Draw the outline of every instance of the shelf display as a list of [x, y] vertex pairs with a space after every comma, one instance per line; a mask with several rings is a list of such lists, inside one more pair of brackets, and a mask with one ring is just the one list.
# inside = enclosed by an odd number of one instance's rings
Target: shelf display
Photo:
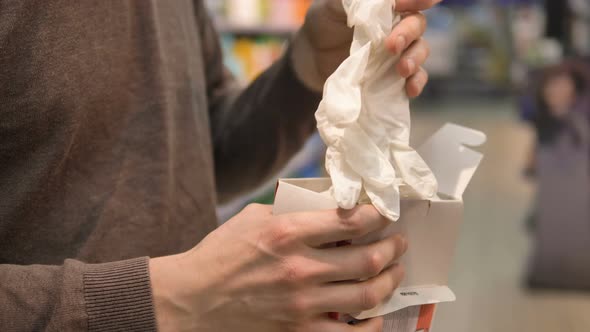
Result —
[[247, 33], [251, 30], [274, 34], [276, 33], [283, 34], [296, 29], [303, 23], [306, 12], [311, 4], [312, 0], [210, 0], [206, 2], [215, 16], [222, 31], [240, 34]]
[[[226, 67], [230, 69], [236, 78], [245, 85], [253, 80], [283, 54], [286, 42], [303, 23], [306, 12], [312, 1], [308, 0], [211, 0], [206, 2], [214, 16], [217, 27], [222, 39]], [[250, 202], [267, 203], [273, 203], [275, 186], [277, 177], [318, 177], [323, 175], [323, 159], [325, 148], [317, 133], [307, 143], [302, 149], [279, 174], [249, 194], [218, 208], [218, 212], [220, 221], [225, 221]]]
[[261, 36], [249, 37], [237, 36], [230, 34], [223, 34], [222, 39], [222, 46], [224, 50], [226, 67], [230, 69], [236, 78], [245, 84], [253, 80], [276, 60], [283, 52], [285, 40], [274, 36]]
[[306, 12], [312, 0], [209, 0], [208, 4], [211, 12], [214, 16], [218, 30], [222, 36], [226, 59], [225, 64], [241, 82], [247, 83], [253, 80], [282, 54], [284, 44], [303, 23]]

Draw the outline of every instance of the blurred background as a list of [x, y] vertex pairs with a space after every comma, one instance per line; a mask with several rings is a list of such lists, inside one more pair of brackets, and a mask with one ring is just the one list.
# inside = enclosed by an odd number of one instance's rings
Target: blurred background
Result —
[[[417, 145], [446, 122], [453, 122], [480, 130], [487, 134], [489, 141], [481, 150], [485, 153], [485, 160], [465, 195], [465, 220], [457, 250], [450, 286], [458, 296], [458, 302], [439, 306], [434, 330], [443, 332], [492, 331], [590, 331], [590, 162], [590, 98], [588, 94], [590, 80], [590, 0], [444, 0], [442, 4], [428, 12], [429, 29], [425, 37], [432, 45], [432, 54], [427, 67], [432, 78], [423, 96], [413, 102], [413, 146]], [[226, 55], [226, 64], [242, 82], [248, 83], [280, 56], [286, 42], [302, 23], [311, 0], [209, 0], [209, 7], [218, 25]], [[324, 147], [318, 136], [314, 136], [278, 177], [315, 177], [324, 175], [323, 164]], [[227, 219], [250, 201], [271, 203], [276, 177], [254, 192], [218, 209], [222, 218]]]

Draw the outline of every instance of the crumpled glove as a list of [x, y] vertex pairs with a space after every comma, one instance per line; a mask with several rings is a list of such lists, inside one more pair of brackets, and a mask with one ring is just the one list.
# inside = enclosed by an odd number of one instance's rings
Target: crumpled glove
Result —
[[400, 216], [400, 186], [406, 185], [422, 198], [431, 198], [437, 193], [437, 181], [427, 165], [415, 150], [410, 147], [410, 123], [409, 100], [405, 90], [405, 79], [395, 71], [399, 56], [391, 56], [384, 44], [394, 26], [400, 22], [401, 16], [393, 16], [390, 0], [343, 0], [350, 27], [354, 26], [354, 37], [349, 56], [327, 80], [324, 90], [324, 97], [316, 113], [319, 131], [327, 146], [326, 167], [332, 179], [332, 195], [341, 208], [352, 209], [358, 202], [363, 189], [373, 204], [382, 215], [395, 222]]

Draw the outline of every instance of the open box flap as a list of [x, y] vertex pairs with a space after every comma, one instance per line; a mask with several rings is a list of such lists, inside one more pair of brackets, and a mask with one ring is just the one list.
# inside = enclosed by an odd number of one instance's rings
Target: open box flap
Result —
[[280, 179], [278, 189], [275, 195], [275, 202], [288, 202], [288, 204], [274, 204], [272, 213], [276, 215], [306, 211], [320, 210], [337, 209], [338, 205], [334, 199], [329, 195], [321, 193], [329, 189], [332, 181], [328, 178], [309, 178], [307, 179]]
[[433, 135], [417, 150], [421, 156], [429, 166], [437, 179], [438, 183], [438, 192], [457, 199], [461, 198], [479, 165], [484, 155], [467, 147], [468, 146], [476, 147], [485, 143], [486, 139], [486, 135], [482, 132], [454, 124], [447, 123]]

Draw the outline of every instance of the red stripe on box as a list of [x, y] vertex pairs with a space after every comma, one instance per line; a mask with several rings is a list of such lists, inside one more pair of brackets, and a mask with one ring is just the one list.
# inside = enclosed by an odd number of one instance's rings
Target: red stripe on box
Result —
[[428, 304], [426, 305], [422, 305], [420, 310], [419, 319], [417, 325], [417, 330], [424, 330], [428, 331], [431, 328], [435, 310], [435, 304]]

